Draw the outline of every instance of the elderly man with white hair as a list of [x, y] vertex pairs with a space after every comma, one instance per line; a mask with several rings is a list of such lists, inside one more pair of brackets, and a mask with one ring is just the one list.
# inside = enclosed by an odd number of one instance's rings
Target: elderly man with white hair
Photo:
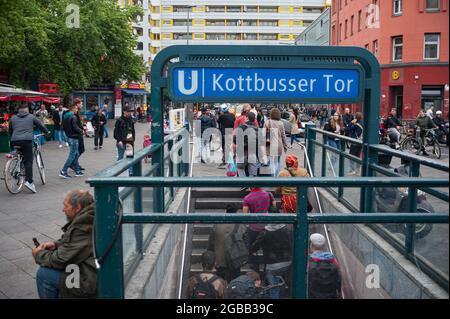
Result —
[[308, 294], [309, 299], [340, 299], [341, 295], [341, 276], [339, 270], [339, 264], [332, 253], [325, 251], [326, 247], [326, 240], [324, 236], [318, 233], [315, 233], [310, 236], [310, 247], [311, 253], [309, 257], [308, 272]]

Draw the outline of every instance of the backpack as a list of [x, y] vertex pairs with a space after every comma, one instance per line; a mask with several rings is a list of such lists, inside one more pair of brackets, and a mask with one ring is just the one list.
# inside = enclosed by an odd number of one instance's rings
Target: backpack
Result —
[[340, 276], [337, 265], [332, 262], [332, 260], [321, 260], [317, 261], [310, 258], [310, 264], [308, 272], [308, 281], [309, 299], [337, 299], [340, 280]]
[[257, 299], [259, 293], [256, 287], [253, 279], [246, 275], [241, 275], [230, 282], [227, 287], [226, 294], [226, 298], [231, 299]]
[[238, 231], [240, 225], [235, 225], [232, 233], [227, 236], [224, 241], [224, 245], [225, 261], [228, 268], [233, 269], [237, 269], [248, 262], [248, 250], [246, 245], [243, 239], [239, 236]]
[[220, 277], [213, 275], [209, 280], [205, 281], [201, 278], [200, 274], [196, 274], [195, 278], [197, 282], [194, 287], [192, 293], [190, 297], [190, 299], [218, 299], [218, 295], [212, 283], [217, 279]]

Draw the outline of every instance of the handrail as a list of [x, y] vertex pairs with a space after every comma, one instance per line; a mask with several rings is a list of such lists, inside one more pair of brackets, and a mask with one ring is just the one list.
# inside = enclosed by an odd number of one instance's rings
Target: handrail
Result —
[[[234, 223], [247, 224], [245, 223], [260, 224], [270, 223], [279, 224], [293, 224], [298, 222], [298, 218], [297, 214], [282, 214], [272, 213], [255, 215], [242, 213], [229, 214], [225, 213], [191, 213], [187, 214], [183, 213], [131, 213], [123, 216], [122, 223], [154, 223], [161, 224], [168, 223], [172, 224], [201, 223], [230, 224]], [[394, 213], [349, 213], [325, 213], [321, 214], [307, 213], [307, 222], [311, 224], [354, 224], [377, 223], [439, 223], [444, 224], [449, 223], [449, 215], [445, 213], [414, 213], [409, 212], [400, 214]]]
[[376, 187], [380, 186], [391, 187], [399, 187], [403, 186], [416, 187], [449, 187], [449, 179], [423, 178], [412, 177], [404, 178], [366, 177], [356, 179], [353, 177], [343, 177], [338, 179], [329, 177], [321, 178], [302, 178], [304, 177], [288, 178], [256, 177], [251, 179], [238, 177], [233, 179], [221, 178], [201, 177], [183, 178], [171, 177], [167, 178], [163, 177], [110, 177], [106, 178], [93, 177], [86, 181], [92, 186], [123, 186], [146, 187], [156, 187], [160, 186], [169, 187], [208, 187], [218, 183], [223, 187], [236, 187], [236, 185], [243, 187], [252, 187], [256, 186], [267, 187], [285, 186], [312, 187]]
[[119, 161], [113, 166], [100, 171], [94, 176], [97, 177], [105, 178], [117, 176], [127, 170], [131, 167], [139, 163], [146, 157], [153, 154], [171, 140], [175, 139], [185, 129], [181, 129], [171, 134], [164, 137], [164, 144], [152, 144], [149, 148], [145, 148], [134, 153], [133, 158], [125, 158]]
[[346, 136], [333, 133], [317, 128], [313, 127], [310, 127], [309, 130], [311, 130], [315, 132], [320, 133], [327, 136], [337, 138], [341, 140], [350, 142], [354, 144], [364, 145], [362, 140], [360, 140], [352, 138]]

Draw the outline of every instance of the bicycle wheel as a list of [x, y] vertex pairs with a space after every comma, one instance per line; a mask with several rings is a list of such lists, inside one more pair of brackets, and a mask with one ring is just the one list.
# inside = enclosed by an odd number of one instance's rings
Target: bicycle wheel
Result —
[[45, 185], [46, 181], [45, 170], [42, 156], [40, 152], [41, 151], [37, 151], [35, 155], [36, 159], [36, 162], [39, 173], [41, 180], [42, 184]]
[[442, 158], [441, 157], [441, 149], [439, 144], [436, 140], [434, 143], [434, 147], [433, 152], [437, 158], [438, 159]]
[[403, 142], [401, 146], [401, 149], [410, 153], [418, 155], [420, 152], [420, 143], [417, 139], [412, 137], [407, 137]]
[[15, 194], [20, 193], [23, 187], [25, 180], [25, 176], [23, 163], [16, 157], [11, 159], [6, 163], [4, 171], [4, 175], [5, 185], [7, 189], [11, 194]]

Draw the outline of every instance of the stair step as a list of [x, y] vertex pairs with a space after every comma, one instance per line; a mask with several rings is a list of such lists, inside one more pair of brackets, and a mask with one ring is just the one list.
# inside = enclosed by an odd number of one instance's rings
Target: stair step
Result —
[[[196, 264], [192, 264], [190, 270], [190, 276], [195, 276], [193, 275], [199, 274], [203, 272], [202, 264], [200, 263], [194, 263]], [[250, 271], [253, 269], [250, 269], [247, 265], [243, 265], [245, 266], [241, 267], [241, 275], [245, 274], [245, 273]], [[260, 272], [261, 274], [264, 270], [264, 265], [260, 265]]]
[[194, 236], [197, 235], [207, 235], [209, 236], [213, 230], [213, 224], [194, 224], [193, 232]]
[[[228, 205], [232, 205], [241, 209], [242, 207], [242, 199], [238, 198], [197, 198], [195, 202], [195, 212], [200, 212], [197, 210], [201, 209], [202, 211], [207, 209], [211, 211], [215, 209], [221, 210], [225, 210]], [[281, 206], [281, 201], [276, 199], [277, 207], [280, 208]]]
[[205, 250], [208, 248], [209, 238], [211, 236], [207, 235], [194, 235], [192, 242], [192, 248], [195, 249], [201, 249]]
[[225, 210], [228, 205], [232, 205], [236, 207], [237, 208], [241, 208], [242, 206], [242, 199], [240, 198], [215, 198], [211, 197], [209, 198], [197, 198], [195, 202], [195, 209], [207, 209], [211, 210], [214, 209]]

